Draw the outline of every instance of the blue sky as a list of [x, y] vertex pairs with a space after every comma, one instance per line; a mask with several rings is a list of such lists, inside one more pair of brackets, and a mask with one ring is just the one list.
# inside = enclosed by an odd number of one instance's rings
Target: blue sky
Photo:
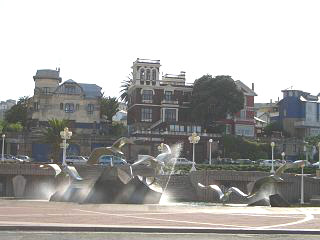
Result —
[[164, 0], [160, 1], [148, 0], [124, 1], [74, 0], [0, 0], [0, 24], [1, 28], [0, 49], [1, 89], [0, 100], [17, 99], [21, 96], [33, 94], [34, 83], [32, 77], [38, 69], [53, 69], [60, 67], [63, 80], [71, 79], [83, 83], [95, 83], [103, 88], [106, 95], [118, 96], [120, 83], [130, 73], [132, 62], [137, 58], [161, 59], [161, 72], [174, 74], [185, 70], [188, 83], [205, 74], [220, 75], [230, 75], [236, 80], [240, 80], [249, 86], [254, 82], [257, 95], [256, 102], [267, 102], [281, 97], [281, 90], [291, 87], [316, 94], [320, 92], [319, 85], [320, 35], [318, 26], [320, 21], [319, 1], [272, 0], [264, 1], [253, 0], [195, 1]]

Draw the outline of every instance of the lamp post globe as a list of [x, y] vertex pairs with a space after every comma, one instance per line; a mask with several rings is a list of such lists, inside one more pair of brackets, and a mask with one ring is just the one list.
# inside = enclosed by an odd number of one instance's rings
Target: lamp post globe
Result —
[[282, 158], [283, 162], [285, 158], [285, 152], [282, 152], [281, 154]]

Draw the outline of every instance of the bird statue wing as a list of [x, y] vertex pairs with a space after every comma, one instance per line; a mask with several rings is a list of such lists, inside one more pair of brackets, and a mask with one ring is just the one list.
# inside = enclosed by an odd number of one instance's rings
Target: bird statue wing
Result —
[[208, 189], [209, 187], [210, 186], [206, 186], [200, 183], [196, 184], [201, 188], [204, 189]]
[[283, 172], [284, 174], [284, 171], [290, 168], [295, 168], [304, 167], [305, 163], [305, 161], [304, 160], [301, 160], [297, 161], [293, 162], [295, 163], [290, 163], [288, 162], [282, 165], [275, 171], [274, 175], [279, 177]]
[[131, 165], [130, 167], [129, 165], [130, 169], [130, 174], [129, 174], [124, 170], [122, 170], [119, 166], [117, 169], [118, 176], [122, 183], [126, 184], [130, 182], [133, 177]]
[[243, 197], [247, 197], [248, 195], [244, 193], [239, 189], [235, 187], [232, 187], [228, 189], [228, 193], [230, 191], [238, 195]]
[[128, 138], [124, 137], [121, 138], [120, 138], [115, 142], [113, 143], [112, 148], [119, 152], [121, 152], [121, 148], [126, 144], [129, 143], [133, 144], [133, 141]]
[[257, 193], [259, 191], [263, 184], [267, 183], [269, 180], [269, 176], [265, 177], [260, 178], [254, 182], [253, 186], [250, 193], [249, 194], [249, 195], [253, 195]]
[[62, 171], [60, 167], [58, 166], [60, 165], [54, 164], [43, 164], [45, 165], [40, 165], [40, 168], [45, 168], [47, 166], [52, 167], [55, 172], [55, 177], [59, 175]]
[[111, 147], [98, 147], [100, 148], [95, 148], [90, 155], [88, 160], [87, 163], [88, 164], [98, 164], [99, 158], [100, 156], [105, 155], [113, 155], [114, 152], [109, 148]]
[[213, 190], [218, 193], [220, 199], [222, 199], [224, 196], [224, 194], [218, 185], [209, 185], [209, 187]]
[[163, 147], [167, 148], [166, 149], [166, 152], [169, 154], [173, 153], [171, 151], [171, 150], [170, 146], [166, 144], [163, 143]]
[[133, 163], [131, 166], [135, 166], [143, 163], [148, 163], [150, 164], [152, 162], [157, 162], [157, 160], [153, 157], [149, 155], [144, 155], [141, 159]]
[[82, 176], [81, 178], [77, 171], [75, 167], [74, 166], [70, 166], [66, 165], [63, 169], [65, 173], [69, 174], [70, 177], [76, 180], [81, 181], [83, 180]]

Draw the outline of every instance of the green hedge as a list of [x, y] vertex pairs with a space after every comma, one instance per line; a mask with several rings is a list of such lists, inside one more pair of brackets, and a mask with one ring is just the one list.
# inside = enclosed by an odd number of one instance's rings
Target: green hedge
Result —
[[[232, 164], [224, 165], [212, 165], [200, 164], [196, 164], [196, 169], [199, 170], [223, 170], [244, 171], [253, 171], [270, 172], [271, 168], [271, 167], [262, 166], [256, 165], [230, 165]], [[186, 166], [178, 165], [180, 166], [175, 166], [174, 173], [185, 174], [189, 173], [191, 166]], [[304, 173], [307, 174], [315, 174], [316, 169], [315, 168], [305, 167], [304, 169]], [[298, 174], [302, 173], [300, 168], [296, 168], [294, 169], [289, 169], [284, 172], [287, 173], [294, 173]], [[277, 169], [277, 167], [274, 168]], [[167, 171], [169, 170], [168, 168]]]

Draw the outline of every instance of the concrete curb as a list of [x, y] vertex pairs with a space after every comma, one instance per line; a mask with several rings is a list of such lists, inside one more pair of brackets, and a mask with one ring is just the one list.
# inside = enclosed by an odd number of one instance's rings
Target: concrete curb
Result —
[[104, 227], [96, 226], [98, 227], [70, 226], [37, 226], [15, 225], [0, 226], [0, 231], [34, 231], [63, 232], [123, 232], [146, 233], [205, 233], [228, 234], [286, 234], [309, 235], [320, 235], [320, 230], [315, 230], [309, 229], [305, 230], [299, 229], [298, 230], [292, 229], [243, 229], [221, 228], [185, 228], [147, 227]]

